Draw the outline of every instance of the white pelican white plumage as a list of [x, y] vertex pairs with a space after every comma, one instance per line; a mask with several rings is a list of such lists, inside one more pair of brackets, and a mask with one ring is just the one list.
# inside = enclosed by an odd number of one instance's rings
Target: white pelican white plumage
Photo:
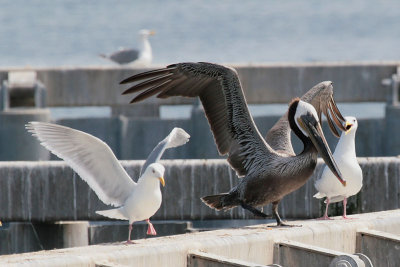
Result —
[[341, 201], [343, 201], [343, 218], [348, 219], [346, 212], [347, 198], [356, 194], [361, 190], [363, 178], [362, 171], [357, 161], [355, 147], [355, 135], [358, 127], [358, 123], [355, 117], [345, 116], [346, 123], [345, 126], [346, 131], [342, 132], [341, 136], [335, 150], [333, 156], [343, 176], [347, 182], [347, 186], [343, 187], [341, 183], [337, 181], [336, 176], [332, 173], [328, 167], [325, 167], [321, 176], [315, 183], [315, 188], [319, 191], [313, 196], [316, 198], [321, 198], [326, 197], [326, 207], [324, 216], [319, 219], [330, 219], [328, 216], [328, 210], [329, 204]]
[[164, 175], [165, 167], [157, 162], [166, 149], [183, 145], [189, 140], [189, 135], [182, 129], [178, 128], [174, 128], [168, 136], [156, 146], [144, 165], [144, 170], [136, 183], [130, 177], [115, 156], [109, 146], [98, 138], [84, 132], [67, 127], [50, 123], [38, 122], [29, 122], [26, 126], [27, 130], [39, 139], [42, 145], [60, 158], [65, 160], [93, 190], [102, 202], [106, 204], [118, 207], [114, 209], [99, 211], [97, 213], [110, 218], [125, 220], [129, 220], [129, 233], [127, 243], [131, 243], [131, 234], [133, 222], [146, 220], [148, 224], [148, 229], [147, 234], [156, 235], [156, 232], [149, 219], [159, 209], [162, 199], [159, 183], [165, 186]]

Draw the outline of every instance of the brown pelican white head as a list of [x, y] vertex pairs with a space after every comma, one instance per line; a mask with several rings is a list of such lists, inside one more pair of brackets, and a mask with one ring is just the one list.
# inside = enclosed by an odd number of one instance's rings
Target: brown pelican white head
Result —
[[237, 72], [232, 68], [210, 63], [177, 63], [164, 68], [141, 73], [125, 79], [121, 84], [134, 82], [133, 86], [126, 90], [123, 94], [140, 92], [130, 103], [137, 102], [156, 94], [160, 98], [165, 98], [173, 96], [199, 97], [211, 128], [219, 153], [228, 156], [227, 160], [239, 177], [244, 177], [237, 186], [233, 188], [227, 193], [202, 198], [207, 205], [218, 210], [241, 206], [256, 215], [267, 216], [256, 208], [273, 202], [273, 213], [279, 225], [283, 225], [277, 210], [278, 203], [284, 196], [304, 185], [315, 169], [318, 151], [340, 180], [344, 183], [329, 150], [322, 132], [318, 117], [318, 112], [311, 106], [298, 99], [293, 101], [289, 108], [286, 122], [305, 145], [303, 151], [297, 155], [274, 149], [260, 134], [249, 112]]

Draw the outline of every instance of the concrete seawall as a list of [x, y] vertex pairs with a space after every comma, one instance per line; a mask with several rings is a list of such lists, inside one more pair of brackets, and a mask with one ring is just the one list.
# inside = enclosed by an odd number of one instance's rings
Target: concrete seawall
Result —
[[[97, 215], [94, 211], [108, 208], [97, 197], [93, 191], [63, 162], [54, 161], [52, 162], [0, 162], [0, 220], [5, 221], [22, 221], [51, 222], [63, 220], [104, 220], [104, 216]], [[163, 198], [163, 203], [159, 211], [152, 218], [156, 220], [194, 220], [217, 219], [247, 219], [255, 217], [239, 207], [226, 212], [220, 212], [210, 209], [201, 202], [200, 197], [208, 195], [227, 191], [239, 181], [225, 160], [166, 160], [162, 162], [166, 167], [166, 187], [162, 188]], [[400, 208], [399, 196], [400, 180], [400, 158], [359, 158], [364, 177], [364, 185], [359, 195], [349, 198], [348, 213], [362, 213]], [[319, 176], [322, 170], [323, 162], [319, 161], [316, 171], [306, 185], [284, 198], [280, 205], [280, 213], [285, 218], [315, 218], [322, 215], [323, 202], [312, 197], [316, 192], [313, 185], [315, 178]], [[143, 161], [123, 161], [124, 166], [130, 175], [136, 179]], [[339, 203], [331, 206], [332, 214], [341, 214], [343, 206]], [[268, 205], [264, 210], [268, 214], [272, 214]]]
[[[395, 71], [400, 62], [372, 62], [370, 63], [321, 63], [291, 64], [232, 65], [238, 72], [249, 103], [286, 103], [295, 96], [299, 96], [316, 84], [325, 80], [330, 80], [334, 82], [335, 92], [335, 99], [339, 102], [351, 102], [374, 101], [386, 102], [389, 89], [381, 84], [382, 79], [389, 78]], [[127, 105], [130, 97], [121, 96], [122, 91], [127, 87], [118, 85], [120, 81], [134, 74], [149, 70], [125, 67], [100, 67], [78, 67], [44, 68], [0, 69], [0, 81], [7, 79], [7, 71], [26, 70], [33, 70], [37, 72], [37, 76], [47, 89], [47, 102], [49, 106], [112, 106]], [[193, 99], [181, 98], [172, 98], [164, 100], [153, 98], [144, 102], [155, 104], [176, 104], [193, 103]], [[157, 69], [166, 66], [152, 66]]]
[[[128, 245], [117, 243], [29, 253], [4, 256], [0, 257], [0, 265], [5, 266], [128, 266], [147, 266], [186, 267], [198, 266], [190, 262], [198, 255], [210, 255], [231, 259], [240, 260], [247, 263], [247, 265], [224, 265], [228, 266], [256, 266], [277, 263], [286, 266], [328, 266], [331, 259], [336, 255], [350, 255], [356, 252], [364, 253], [369, 257], [375, 266], [395, 266], [399, 259], [396, 247], [400, 244], [399, 238], [400, 210], [389, 211], [359, 215], [358, 219], [350, 220], [318, 221], [314, 220], [293, 222], [302, 225], [302, 227], [278, 228], [259, 225], [236, 229], [227, 229], [165, 237], [138, 240], [136, 244]], [[380, 233], [374, 237], [384, 237], [386, 242], [391, 241], [393, 245], [388, 248], [379, 245], [378, 240], [365, 240], [365, 233]], [[294, 259], [299, 250], [305, 252], [310, 256], [300, 262]], [[290, 251], [290, 247], [296, 245], [296, 251]], [[368, 245], [373, 247], [373, 250], [368, 250]], [[282, 254], [285, 247], [289, 250]], [[360, 266], [371, 266], [369, 265], [356, 265]]]

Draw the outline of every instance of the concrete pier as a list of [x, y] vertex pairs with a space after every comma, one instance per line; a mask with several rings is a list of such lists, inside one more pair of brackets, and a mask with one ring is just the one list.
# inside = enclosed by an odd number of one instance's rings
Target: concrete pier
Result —
[[[398, 237], [400, 233], [398, 225], [400, 224], [400, 209], [381, 212], [356, 215], [358, 219], [344, 220], [338, 217], [331, 221], [320, 221], [316, 220], [296, 221], [292, 223], [303, 225], [299, 227], [279, 228], [267, 225], [258, 225], [235, 229], [227, 229], [186, 234], [174, 236], [138, 240], [136, 244], [128, 245], [121, 243], [113, 243], [101, 245], [38, 252], [4, 256], [0, 257], [0, 266], [26, 265], [45, 266], [167, 266], [182, 267], [193, 266], [188, 264], [188, 255], [198, 252], [216, 255], [229, 259], [252, 263], [260, 265], [281, 264], [276, 247], [279, 242], [297, 242], [314, 247], [318, 247], [323, 251], [329, 250], [338, 255], [347, 255], [359, 252], [356, 245], [358, 231], [373, 230], [380, 231]], [[296, 266], [325, 266], [317, 254], [303, 264]], [[388, 266], [395, 266], [396, 259], [387, 257]], [[375, 266], [384, 266], [377, 262]]]

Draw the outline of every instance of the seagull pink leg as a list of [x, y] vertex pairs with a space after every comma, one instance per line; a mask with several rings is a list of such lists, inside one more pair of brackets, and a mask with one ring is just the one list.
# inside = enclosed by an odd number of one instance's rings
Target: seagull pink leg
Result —
[[135, 242], [131, 241], [131, 232], [133, 228], [133, 223], [131, 224], [129, 224], [129, 228], [128, 241], [127, 239], [126, 244], [132, 244]]
[[157, 235], [155, 228], [154, 228], [152, 223], [151, 223], [149, 219], [147, 219], [146, 222], [148, 223], [148, 227], [147, 234], [150, 235]]
[[326, 201], [327, 201], [326, 206], [325, 212], [323, 217], [318, 218], [318, 220], [331, 220], [333, 219], [329, 217], [328, 214], [328, 210], [330, 202], [330, 200], [327, 196]]
[[343, 203], [343, 219], [357, 219], [355, 218], [351, 218], [347, 217], [347, 211], [346, 213], [347, 205], [347, 198], [344, 198]]

